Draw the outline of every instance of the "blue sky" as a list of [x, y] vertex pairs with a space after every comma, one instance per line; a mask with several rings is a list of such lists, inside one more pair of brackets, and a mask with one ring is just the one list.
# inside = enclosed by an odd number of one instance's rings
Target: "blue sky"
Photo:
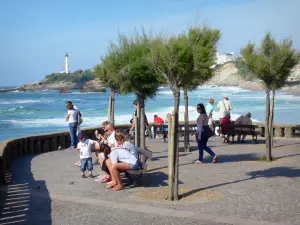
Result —
[[64, 56], [67, 51], [69, 55], [69, 66], [71, 70], [91, 68], [99, 62], [101, 55], [105, 54], [109, 40], [115, 40], [118, 32], [130, 35], [142, 25], [153, 32], [161, 32], [178, 33], [194, 25], [205, 25], [221, 29], [222, 37], [218, 47], [220, 52], [238, 52], [249, 40], [259, 42], [267, 31], [271, 31], [278, 40], [287, 37], [293, 38], [295, 49], [300, 50], [300, 32], [299, 27], [300, 15], [299, 11], [300, 5], [300, 0], [210, 0], [116, 0], [105, 1], [95, 0], [84, 1], [74, 0], [53, 0], [49, 1], [31, 0], [22, 1], [12, 0], [0, 0], [0, 86], [18, 85], [43, 79], [45, 75], [64, 70]]

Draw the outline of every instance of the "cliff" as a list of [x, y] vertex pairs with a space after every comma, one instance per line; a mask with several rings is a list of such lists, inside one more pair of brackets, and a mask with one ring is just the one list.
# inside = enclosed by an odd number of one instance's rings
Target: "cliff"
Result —
[[95, 78], [94, 72], [90, 70], [78, 70], [72, 73], [54, 73], [47, 75], [44, 79], [40, 81], [22, 85], [16, 90], [23, 91], [33, 91], [49, 89], [52, 90], [60, 90], [60, 92], [67, 92], [73, 89], [80, 89], [84, 92], [93, 92], [98, 91], [102, 92], [106, 91], [106, 89], [99, 80]]

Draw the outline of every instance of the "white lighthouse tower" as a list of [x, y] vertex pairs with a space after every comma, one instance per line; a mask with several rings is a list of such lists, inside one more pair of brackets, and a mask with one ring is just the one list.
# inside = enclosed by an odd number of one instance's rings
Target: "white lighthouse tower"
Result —
[[65, 73], [68, 73], [69, 72], [68, 59], [68, 53], [66, 53], [65, 58]]

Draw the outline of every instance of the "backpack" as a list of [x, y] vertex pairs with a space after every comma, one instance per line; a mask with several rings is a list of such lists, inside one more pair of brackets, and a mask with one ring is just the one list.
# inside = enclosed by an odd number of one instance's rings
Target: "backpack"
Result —
[[83, 123], [83, 121], [80, 111], [78, 111], [78, 113], [77, 118], [78, 116], [77, 120], [79, 125]]

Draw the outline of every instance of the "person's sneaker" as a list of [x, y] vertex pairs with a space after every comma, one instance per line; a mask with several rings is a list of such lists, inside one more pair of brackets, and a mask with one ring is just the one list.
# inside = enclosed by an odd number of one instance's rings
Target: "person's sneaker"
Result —
[[89, 174], [88, 176], [89, 178], [93, 178], [95, 177], [91, 174]]
[[82, 176], [82, 178], [87, 178], [84, 173]]

